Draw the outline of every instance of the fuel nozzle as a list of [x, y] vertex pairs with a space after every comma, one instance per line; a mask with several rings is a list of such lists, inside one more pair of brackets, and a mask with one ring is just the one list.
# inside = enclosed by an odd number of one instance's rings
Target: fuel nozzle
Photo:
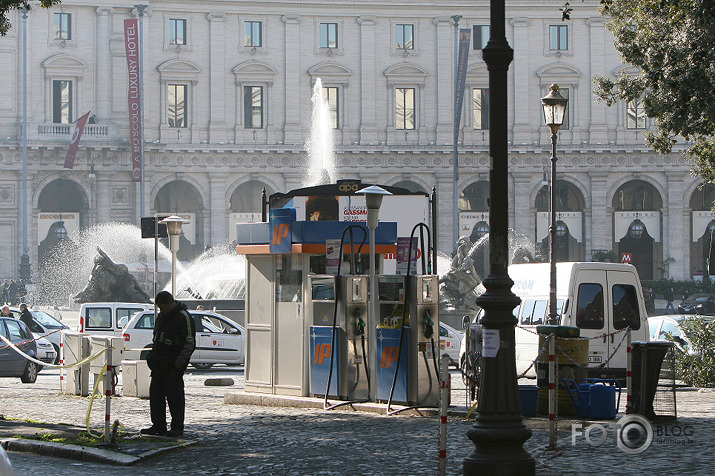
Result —
[[361, 313], [359, 308], [354, 308], [355, 326], [355, 331], [357, 335], [364, 335], [365, 330], [365, 326], [366, 324], [362, 317], [362, 313]]
[[425, 338], [431, 338], [433, 335], [433, 329], [434, 323], [431, 317], [429, 310], [425, 310], [423, 324], [424, 328], [423, 330]]

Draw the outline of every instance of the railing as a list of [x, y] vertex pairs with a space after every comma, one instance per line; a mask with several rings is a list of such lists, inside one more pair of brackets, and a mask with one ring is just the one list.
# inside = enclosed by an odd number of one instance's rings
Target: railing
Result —
[[[63, 142], [69, 142], [76, 126], [75, 124], [38, 123], [34, 124], [28, 124], [28, 140], [53, 140]], [[119, 124], [86, 124], [82, 137], [82, 141], [119, 141], [121, 138]]]

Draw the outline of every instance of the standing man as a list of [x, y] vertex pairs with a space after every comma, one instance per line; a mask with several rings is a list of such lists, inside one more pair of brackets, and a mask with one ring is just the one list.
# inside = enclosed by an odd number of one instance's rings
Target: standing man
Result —
[[667, 314], [669, 309], [674, 313], [676, 312], [674, 306], [673, 302], [674, 300], [674, 289], [675, 288], [671, 287], [665, 290], [664, 295], [664, 299], [666, 300], [666, 304], [665, 313]]
[[[184, 433], [185, 399], [183, 375], [188, 365], [190, 357], [195, 348], [195, 325], [185, 304], [175, 300], [171, 293], [163, 291], [156, 295], [155, 304], [159, 310], [153, 334], [153, 345], [147, 357], [147, 364], [151, 370], [150, 397], [150, 407], [152, 426], [141, 430], [141, 434], [156, 435], [179, 436]], [[167, 402], [171, 416], [171, 428], [167, 433], [166, 408]]]
[[2, 295], [1, 300], [2, 300], [2, 304], [9, 304], [9, 284], [7, 279], [5, 279], [3, 283], [0, 287]]
[[19, 307], [21, 312], [20, 318], [19, 319], [24, 322], [31, 331], [36, 328], [33, 317], [26, 304], [22, 302]]

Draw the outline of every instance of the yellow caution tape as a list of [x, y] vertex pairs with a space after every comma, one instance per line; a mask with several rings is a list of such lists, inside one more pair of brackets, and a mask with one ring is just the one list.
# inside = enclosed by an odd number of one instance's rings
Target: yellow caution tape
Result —
[[[80, 361], [70, 364], [66, 365], [58, 364], [51, 364], [43, 362], [32, 357], [28, 355], [21, 350], [14, 344], [4, 336], [0, 334], [0, 339], [7, 343], [10, 348], [24, 357], [28, 360], [36, 363], [44, 367], [53, 368], [70, 368], [83, 365], [90, 362], [94, 360], [100, 356], [108, 350], [107, 348], [104, 349], [92, 356], [90, 356]], [[113, 349], [115, 347], [109, 347]]]

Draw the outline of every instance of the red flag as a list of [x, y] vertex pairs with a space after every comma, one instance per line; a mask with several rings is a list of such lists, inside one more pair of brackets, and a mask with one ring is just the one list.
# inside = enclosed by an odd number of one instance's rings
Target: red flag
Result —
[[128, 73], [129, 85], [128, 96], [130, 139], [130, 144], [132, 155], [132, 178], [134, 182], [141, 182], [142, 138], [140, 99], [141, 97], [141, 85], [139, 80], [140, 66], [139, 62], [140, 58], [139, 53], [139, 36], [137, 19], [124, 19], [125, 33], [125, 45], [128, 68]]
[[86, 123], [88, 119], [90, 112], [88, 112], [78, 119], [76, 127], [72, 136], [65, 160], [64, 164], [64, 168], [73, 169], [75, 157], [78, 149], [80, 140]]

